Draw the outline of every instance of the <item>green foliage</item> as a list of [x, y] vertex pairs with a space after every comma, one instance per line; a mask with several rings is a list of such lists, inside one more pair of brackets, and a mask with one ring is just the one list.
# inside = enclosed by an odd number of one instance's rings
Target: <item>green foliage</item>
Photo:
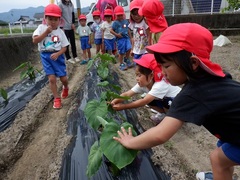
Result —
[[[102, 158], [103, 154], [110, 162], [110, 166], [109, 168], [114, 175], [117, 175], [121, 169], [129, 164], [134, 160], [136, 156], [138, 151], [134, 150], [127, 149], [119, 143], [113, 139], [114, 136], [118, 136], [117, 131], [121, 129], [121, 127], [128, 129], [129, 127], [134, 128], [131, 124], [126, 121], [125, 117], [119, 113], [123, 123], [119, 124], [112, 118], [112, 115], [117, 113], [112, 107], [109, 102], [116, 98], [121, 98], [125, 100], [130, 99], [127, 97], [121, 96], [115, 92], [111, 91], [112, 90], [120, 92], [121, 88], [119, 86], [109, 83], [108, 79], [111, 78], [110, 70], [110, 63], [115, 63], [115, 59], [111, 56], [107, 54], [99, 54], [90, 61], [89, 60], [88, 67], [89, 70], [93, 65], [97, 66], [97, 72], [102, 81], [97, 85], [102, 87], [103, 89], [100, 100], [90, 100], [85, 107], [84, 112], [87, 121], [92, 128], [99, 132], [100, 130], [100, 136], [99, 141], [96, 141], [91, 148], [88, 160], [87, 175], [89, 177], [93, 176], [98, 170], [102, 162]], [[134, 129], [132, 129], [133, 135], [137, 135]], [[98, 65], [94, 63], [98, 61]]]
[[6, 90], [2, 88], [0, 88], [0, 94], [6, 102], [7, 100], [8, 102], [8, 94]]
[[42, 72], [33, 66], [32, 65], [30, 61], [27, 62], [25, 62], [21, 64], [16, 68], [12, 71], [20, 70], [18, 69], [23, 69], [20, 74], [20, 78], [23, 79], [27, 78], [27, 76], [30, 80], [34, 80], [36, 78], [36, 74], [35, 74], [36, 72], [40, 73]]
[[238, 10], [240, 7], [240, 1], [238, 0], [227, 0], [228, 2], [228, 7], [224, 8], [223, 11], [236, 10]]

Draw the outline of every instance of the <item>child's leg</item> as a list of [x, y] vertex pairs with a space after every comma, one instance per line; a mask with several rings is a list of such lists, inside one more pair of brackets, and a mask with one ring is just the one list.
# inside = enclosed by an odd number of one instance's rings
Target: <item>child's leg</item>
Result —
[[89, 59], [91, 59], [91, 52], [90, 47], [88, 50], [87, 48], [88, 58]]
[[83, 51], [83, 59], [86, 60], [87, 60], [87, 50], [85, 48]]
[[96, 44], [96, 54], [100, 52], [101, 46], [101, 44]]
[[119, 63], [122, 64], [123, 62], [124, 54], [119, 54], [119, 58], [117, 59], [119, 59]]
[[[212, 168], [214, 179], [219, 180], [232, 180], [233, 172], [235, 164], [236, 165], [240, 165], [240, 148], [234, 145], [228, 143], [224, 143], [220, 141], [219, 140], [218, 145], [219, 147], [212, 151], [210, 157]], [[220, 147], [219, 145], [220, 143]]]
[[68, 88], [68, 81], [67, 76], [62, 76], [61, 78], [60, 76], [60, 81], [61, 81], [64, 87], [64, 88]]
[[55, 98], [59, 98], [58, 92], [57, 91], [57, 87], [56, 80], [57, 82], [56, 77], [55, 75], [49, 75], [48, 77], [49, 81], [49, 85], [54, 97]]
[[131, 50], [130, 48], [126, 53], [126, 57], [125, 55], [126, 59], [129, 59], [130, 54]]

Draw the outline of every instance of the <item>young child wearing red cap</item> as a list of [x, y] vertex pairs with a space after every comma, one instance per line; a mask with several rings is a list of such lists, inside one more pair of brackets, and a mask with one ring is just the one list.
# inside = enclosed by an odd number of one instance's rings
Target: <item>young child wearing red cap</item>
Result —
[[161, 35], [161, 34], [168, 26], [167, 22], [163, 13], [164, 9], [164, 6], [162, 2], [158, 0], [145, 0], [138, 12], [140, 16], [144, 16], [150, 29], [152, 38], [150, 39], [152, 40], [151, 44], [153, 44], [157, 43], [159, 38]]
[[133, 137], [131, 129], [118, 131], [119, 137], [114, 137], [115, 140], [119, 142], [128, 149], [144, 149], [159, 145], [164, 143], [168, 140], [181, 128], [184, 123], [192, 123], [199, 126], [203, 126], [218, 139], [217, 146], [211, 153], [210, 157], [212, 168], [212, 172], [200, 172], [196, 175], [198, 180], [206, 179], [227, 180], [231, 180], [233, 175], [234, 167], [240, 165], [240, 83], [233, 80], [228, 73], [224, 73], [220, 65], [210, 61], [210, 56], [213, 46], [213, 37], [209, 30], [195, 23], [184, 23], [171, 26], [164, 31], [157, 44], [147, 47], [148, 52], [154, 53], [157, 62], [161, 64], [165, 78], [174, 86], [184, 85], [180, 93], [174, 99], [165, 117], [159, 125], [150, 129], [136, 137]]
[[132, 48], [130, 38], [130, 32], [128, 28], [129, 22], [124, 17], [125, 15], [124, 10], [122, 6], [116, 6], [114, 10], [115, 16], [116, 14], [116, 19], [113, 23], [112, 28], [110, 31], [112, 34], [116, 36], [117, 47], [119, 54], [119, 60], [120, 65], [119, 67], [121, 71], [126, 70], [134, 66], [134, 63], [129, 59], [131, 48]]
[[141, 56], [147, 52], [145, 47], [151, 43], [150, 32], [149, 27], [145, 21], [144, 17], [139, 15], [138, 13], [139, 7], [140, 9], [143, 3], [143, 0], [133, 0], [130, 4], [130, 21], [129, 28], [133, 33], [133, 37], [131, 37], [132, 41], [132, 45], [133, 47], [132, 51], [134, 59], [138, 59], [142, 57]]
[[63, 98], [68, 98], [68, 81], [66, 71], [66, 66], [65, 62], [64, 53], [66, 50], [69, 43], [66, 36], [59, 26], [62, 13], [60, 8], [56, 4], [51, 4], [46, 6], [44, 12], [44, 16], [46, 24], [40, 24], [37, 28], [33, 33], [33, 43], [38, 43], [38, 50], [40, 51], [41, 61], [45, 72], [48, 77], [49, 81], [50, 88], [53, 94], [54, 98], [53, 108], [58, 109], [62, 107], [61, 99], [57, 91], [56, 77], [59, 77], [63, 85], [61, 96]]
[[104, 13], [104, 17], [105, 21], [101, 24], [102, 35], [103, 43], [103, 48], [105, 52], [111, 55], [112, 55], [114, 50], [115, 50], [115, 36], [109, 31], [112, 29], [113, 19], [113, 11], [110, 9], [105, 9]]
[[124, 99], [114, 99], [111, 103], [114, 110], [120, 110], [136, 108], [141, 107], [147, 105], [153, 109], [159, 112], [159, 118], [152, 119], [156, 124], [160, 123], [171, 104], [175, 96], [180, 92], [181, 88], [177, 86], [173, 86], [166, 81], [163, 77], [162, 73], [161, 66], [157, 64], [153, 54], [145, 54], [139, 59], [133, 60], [136, 62], [136, 66], [135, 70], [137, 83], [134, 87], [127, 91], [121, 94], [121, 96], [127, 96], [131, 97], [138, 94], [146, 93], [145, 97], [141, 99], [131, 102], [127, 103], [123, 103]]
[[97, 10], [92, 13], [94, 22], [93, 23], [91, 26], [91, 29], [93, 33], [94, 38], [94, 42], [96, 46], [96, 54], [100, 52], [101, 49], [102, 51], [102, 34], [101, 27], [102, 21], [100, 15], [101, 17], [101, 14], [99, 10]]
[[76, 33], [79, 34], [80, 40], [81, 48], [83, 51], [83, 60], [79, 63], [82, 65], [87, 63], [89, 59], [90, 61], [91, 59], [91, 33], [92, 33], [90, 28], [86, 24], [86, 16], [83, 14], [82, 13], [79, 17], [79, 23], [80, 23], [77, 29]]

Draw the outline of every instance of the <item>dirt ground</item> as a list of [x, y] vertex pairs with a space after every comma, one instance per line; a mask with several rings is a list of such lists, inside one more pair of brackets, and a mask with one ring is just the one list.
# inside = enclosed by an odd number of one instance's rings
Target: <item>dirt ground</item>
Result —
[[[86, 65], [74, 65], [68, 64], [69, 82], [70, 94], [68, 98], [63, 100], [63, 108], [60, 110], [54, 110], [52, 107], [52, 97], [48, 86], [44, 87], [37, 96], [28, 103], [24, 110], [19, 113], [11, 127], [0, 134], [0, 179], [13, 180], [21, 180], [58, 179], [64, 150], [72, 137], [66, 134], [67, 118], [68, 114], [74, 109], [75, 103], [75, 96], [81, 85], [87, 72]], [[166, 143], [152, 148], [154, 153], [152, 157], [153, 162], [163, 170], [170, 175], [172, 180], [188, 180], [195, 179], [195, 172], [211, 170], [209, 155], [214, 148], [216, 143], [216, 138], [207, 132], [203, 127], [199, 127], [191, 124], [185, 124], [179, 132]], [[214, 47], [212, 55], [212, 60], [222, 65], [224, 69], [230, 72], [236, 80], [240, 81], [240, 74], [239, 70], [240, 64], [240, 36], [230, 36], [229, 38], [232, 44], [222, 47]], [[118, 71], [123, 90], [126, 90], [136, 84], [134, 68], [123, 72], [119, 71], [116, 64], [116, 71]], [[149, 119], [151, 112], [147, 107], [137, 108], [139, 120], [142, 125], [146, 130], [154, 126], [154, 125]], [[19, 73], [14, 73], [8, 78], [0, 81], [1, 87], [6, 88], [19, 81]], [[38, 57], [37, 51], [34, 61], [35, 66], [41, 68], [41, 64]], [[240, 166], [235, 169], [235, 175], [234, 179], [238, 179], [240, 175]], [[80, 50], [78, 46], [79, 57], [81, 57]], [[60, 88], [60, 81], [58, 85]]]

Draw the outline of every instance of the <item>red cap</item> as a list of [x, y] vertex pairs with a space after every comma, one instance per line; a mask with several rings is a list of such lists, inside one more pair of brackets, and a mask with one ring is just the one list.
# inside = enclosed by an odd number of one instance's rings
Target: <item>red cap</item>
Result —
[[102, 13], [98, 10], [95, 11], [91, 14], [94, 16], [100, 16], [101, 14]]
[[132, 11], [134, 9], [140, 9], [142, 7], [144, 0], [133, 0], [130, 4], [130, 11]]
[[113, 11], [110, 9], [105, 9], [104, 12], [104, 16], [109, 15], [113, 16], [111, 15], [113, 15]]
[[86, 15], [82, 14], [81, 14], [78, 19], [81, 20], [86, 20]]
[[145, 16], [151, 32], [155, 33], [159, 32], [163, 32], [168, 26], [167, 22], [163, 13], [164, 9], [164, 6], [162, 2], [158, 0], [145, 0], [143, 4], [142, 3], [142, 7], [138, 10], [138, 14], [141, 16]]
[[211, 32], [205, 28], [198, 24], [194, 23], [179, 23], [181, 24], [176, 24], [169, 27], [163, 32], [159, 39], [158, 43], [150, 46], [147, 46], [147, 50], [152, 53], [154, 52], [167, 54], [165, 53], [172, 53], [177, 52], [183, 50], [185, 50], [194, 54], [199, 60], [201, 64], [200, 65], [204, 70], [213, 75], [217, 76], [224, 77], [225, 75], [222, 70], [221, 66], [217, 64], [210, 61], [210, 54], [212, 50], [213, 46], [213, 38]]
[[134, 59], [133, 61], [137, 63], [137, 64], [149, 69], [153, 71], [154, 75], [154, 81], [157, 82], [162, 80], [163, 76], [161, 67], [157, 62], [155, 59], [154, 55], [152, 54], [145, 54], [139, 59]]
[[115, 15], [124, 15], [124, 10], [122, 6], [116, 6], [114, 10]]
[[60, 7], [55, 4], [50, 4], [46, 6], [44, 11], [44, 15], [46, 16], [61, 17], [62, 16], [62, 12], [60, 8]]

